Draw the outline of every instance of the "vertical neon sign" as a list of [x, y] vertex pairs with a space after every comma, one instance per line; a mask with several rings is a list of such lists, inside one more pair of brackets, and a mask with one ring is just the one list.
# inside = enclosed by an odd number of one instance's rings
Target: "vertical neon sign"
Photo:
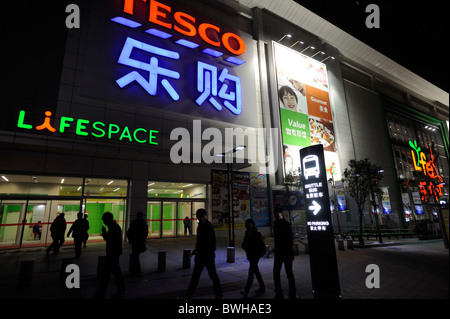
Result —
[[435, 159], [431, 146], [430, 148], [430, 160], [428, 161], [426, 160], [426, 156], [418, 145], [416, 140], [408, 142], [411, 148], [412, 148], [411, 153], [415, 171], [420, 171], [425, 175], [423, 176], [429, 177], [433, 181], [419, 181], [419, 189], [421, 196], [421, 200], [427, 202], [430, 196], [434, 198], [439, 203], [439, 196], [442, 196], [443, 179], [438, 173], [435, 164], [434, 165]]

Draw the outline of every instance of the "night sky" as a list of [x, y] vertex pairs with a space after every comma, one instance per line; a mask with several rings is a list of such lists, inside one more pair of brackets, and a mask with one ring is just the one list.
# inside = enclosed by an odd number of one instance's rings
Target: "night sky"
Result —
[[[295, 1], [378, 51], [408, 69], [447, 92], [449, 87], [449, 59], [448, 16], [444, 1], [436, 1], [416, 2], [400, 0], [296, 0]], [[370, 13], [365, 12], [368, 4], [377, 4], [380, 10], [380, 28], [367, 28], [365, 22]]]

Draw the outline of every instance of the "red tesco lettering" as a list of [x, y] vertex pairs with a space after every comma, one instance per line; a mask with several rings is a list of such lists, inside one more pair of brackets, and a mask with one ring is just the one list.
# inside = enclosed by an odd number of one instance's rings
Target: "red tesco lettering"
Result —
[[[195, 36], [198, 33], [202, 40], [211, 45], [217, 47], [221, 47], [221, 45], [232, 54], [237, 55], [241, 55], [245, 53], [246, 47], [244, 42], [241, 37], [231, 32], [227, 32], [221, 35], [221, 29], [216, 25], [208, 23], [202, 23], [196, 27], [196, 18], [184, 12], [176, 12], [172, 15], [177, 24], [172, 24], [166, 21], [172, 12], [172, 8], [169, 6], [154, 0], [150, 0], [149, 21], [165, 28], [172, 29], [181, 34], [191, 37]], [[133, 15], [134, 3], [135, 0], [125, 0], [123, 12]], [[147, 0], [142, 0], [140, 1], [147, 2]]]

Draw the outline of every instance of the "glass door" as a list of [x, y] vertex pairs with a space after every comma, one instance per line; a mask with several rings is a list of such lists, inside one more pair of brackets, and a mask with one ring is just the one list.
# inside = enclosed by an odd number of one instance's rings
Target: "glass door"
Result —
[[121, 199], [103, 198], [87, 198], [84, 203], [83, 208], [89, 222], [89, 240], [99, 241], [103, 240], [101, 235], [103, 223], [102, 217], [105, 212], [109, 212], [113, 214], [113, 218], [121, 228], [124, 235], [126, 233], [125, 226], [125, 200]]
[[[22, 247], [40, 245], [45, 242], [46, 234], [42, 237], [44, 225], [48, 226], [49, 206], [50, 201], [42, 200], [29, 200], [26, 207], [26, 212], [25, 216], [23, 232], [22, 237], [20, 242]], [[45, 231], [48, 227], [45, 227]]]
[[178, 230], [178, 236], [187, 236], [192, 235], [192, 226], [193, 222], [192, 217], [192, 202], [179, 202], [178, 205], [178, 213], [177, 220]]
[[6, 246], [19, 247], [23, 216], [25, 215], [26, 204], [26, 200], [17, 200], [19, 201], [11, 200], [4, 200], [0, 202], [0, 246]]
[[149, 233], [148, 237], [153, 238], [157, 238], [161, 237], [161, 202], [157, 201], [150, 201], [152, 202], [148, 202], [147, 209], [147, 221], [149, 229]]
[[176, 224], [177, 216], [176, 211], [177, 203], [175, 202], [163, 202], [163, 236], [161, 237], [173, 237], [177, 235], [177, 226], [176, 228], [177, 222]]
[[197, 233], [198, 221], [196, 217], [196, 211], [201, 208], [205, 209], [205, 202], [201, 201], [203, 202], [192, 202], [193, 209], [192, 210], [193, 217], [192, 220], [192, 229], [193, 235], [196, 235]]

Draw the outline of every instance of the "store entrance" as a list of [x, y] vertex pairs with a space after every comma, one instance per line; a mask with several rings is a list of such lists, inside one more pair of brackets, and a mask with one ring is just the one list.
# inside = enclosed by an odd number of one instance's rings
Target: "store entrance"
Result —
[[52, 222], [58, 214], [64, 213], [68, 228], [76, 218], [76, 214], [80, 211], [80, 200], [69, 200], [44, 198], [42, 199], [16, 199], [0, 200], [0, 216], [1, 220], [0, 235], [0, 248], [14, 248], [40, 246], [51, 244], [52, 240], [49, 230]]
[[[195, 216], [196, 209], [205, 208], [206, 200], [171, 199], [165, 200], [150, 200], [147, 204], [147, 220], [149, 228], [149, 238], [177, 237], [193, 235], [196, 235], [197, 227], [197, 220]], [[190, 230], [184, 227], [185, 223], [190, 226]]]

